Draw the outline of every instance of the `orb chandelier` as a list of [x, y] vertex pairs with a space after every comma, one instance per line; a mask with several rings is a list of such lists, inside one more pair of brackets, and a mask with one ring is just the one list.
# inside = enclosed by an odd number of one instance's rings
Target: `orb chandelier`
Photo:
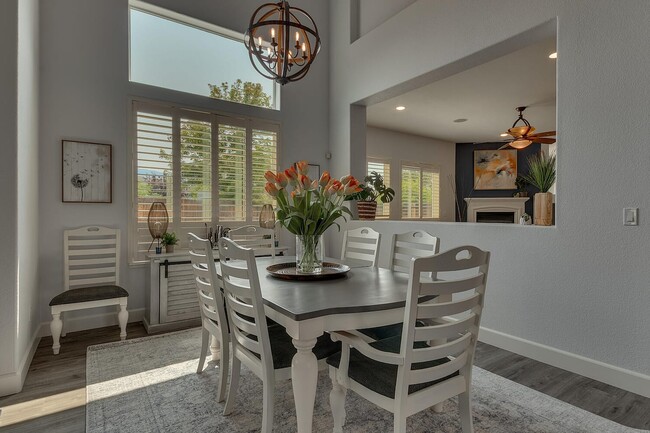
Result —
[[291, 7], [287, 1], [282, 1], [278, 3], [268, 3], [261, 6], [253, 13], [245, 39], [245, 45], [248, 50], [251, 61], [256, 70], [265, 77], [274, 80], [282, 85], [302, 79], [307, 73], [321, 47], [321, 42], [316, 24], [309, 14], [300, 8]]

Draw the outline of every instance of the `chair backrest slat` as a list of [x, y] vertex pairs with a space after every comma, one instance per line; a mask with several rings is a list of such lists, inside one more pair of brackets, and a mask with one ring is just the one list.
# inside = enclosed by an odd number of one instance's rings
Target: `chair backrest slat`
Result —
[[120, 263], [119, 255], [120, 251], [120, 230], [97, 226], [88, 226], [64, 231], [64, 290], [102, 285], [119, 285]]
[[443, 344], [430, 347], [414, 349], [412, 361], [415, 363], [424, 362], [434, 359], [441, 359], [447, 356], [455, 356], [465, 351], [469, 347], [472, 342], [472, 333], [465, 333], [462, 337]]
[[461, 369], [466, 365], [469, 358], [469, 351], [466, 350], [449, 362], [433, 367], [415, 370], [411, 370], [408, 376], [408, 384], [411, 385], [429, 382], [441, 379]]
[[[249, 248], [242, 248], [231, 239], [223, 238], [219, 240], [220, 264], [224, 292], [227, 304], [233, 338], [233, 353], [243, 352], [250, 361], [255, 363], [255, 368], [270, 368], [272, 372], [273, 365], [269, 338], [254, 250]], [[256, 359], [259, 354], [259, 364]]]
[[241, 247], [250, 248], [254, 250], [257, 256], [269, 255], [275, 257], [276, 253], [275, 244], [275, 230], [270, 228], [265, 228], [249, 225], [230, 230], [228, 236], [232, 240]]
[[455, 337], [471, 329], [475, 325], [476, 319], [476, 314], [472, 313], [467, 317], [463, 319], [442, 324], [438, 324], [430, 326], [420, 326], [416, 327], [414, 335], [414, 341], [428, 342], [429, 341], [439, 339], [445, 339]]
[[[398, 367], [398, 378], [395, 398], [407, 398], [409, 385], [424, 383], [444, 378], [457, 371], [462, 375], [470, 376], [484, 300], [490, 253], [471, 246], [463, 246], [443, 253], [412, 259], [409, 274], [409, 285], [400, 353], [404, 360], [404, 364]], [[420, 363], [439, 360], [439, 365], [427, 368], [413, 368], [413, 363]], [[448, 280], [436, 280], [425, 274], [438, 275], [444, 272]], [[459, 319], [451, 319], [446, 316], [461, 314]], [[430, 296], [423, 295], [440, 295], [432, 301]], [[456, 299], [451, 295], [461, 293]], [[421, 322], [416, 327], [416, 320]]]
[[406, 273], [410, 271], [410, 263], [413, 258], [427, 257], [439, 253], [440, 241], [438, 237], [433, 236], [425, 231], [418, 230], [408, 232], [399, 234], [394, 234], [392, 238], [390, 257], [390, 270]]
[[421, 283], [420, 290], [421, 295], [447, 295], [464, 292], [483, 285], [484, 275], [477, 275], [469, 278], [453, 280], [442, 280], [431, 282], [425, 282]]
[[482, 295], [479, 293], [475, 293], [467, 298], [462, 300], [440, 303], [435, 303], [419, 304], [417, 308], [417, 319], [425, 319], [433, 317], [442, 317], [455, 315], [464, 312], [472, 310], [479, 305]]
[[341, 260], [346, 261], [351, 261], [356, 264], [365, 265], [372, 267], [377, 267], [380, 244], [381, 238], [381, 234], [368, 227], [360, 227], [362, 228], [353, 229], [345, 231], [344, 234], [342, 247]]
[[226, 334], [228, 329], [223, 295], [220, 289], [219, 281], [216, 272], [215, 261], [211, 245], [208, 239], [203, 239], [192, 233], [188, 233], [189, 247], [189, 251], [201, 315], [202, 319], [208, 319], [216, 323], [223, 333]]

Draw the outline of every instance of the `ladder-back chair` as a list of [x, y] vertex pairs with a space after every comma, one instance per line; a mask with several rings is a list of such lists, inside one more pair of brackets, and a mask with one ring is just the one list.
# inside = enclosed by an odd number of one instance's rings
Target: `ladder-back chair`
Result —
[[219, 386], [217, 402], [225, 401], [227, 386], [227, 378], [229, 366], [229, 345], [230, 341], [223, 294], [218, 281], [212, 248], [209, 240], [200, 238], [193, 233], [189, 233], [189, 252], [192, 264], [192, 269], [194, 274], [200, 310], [202, 327], [202, 344], [197, 373], [202, 373], [207, 353], [210, 348], [211, 337], [215, 338], [221, 350], [219, 366]]
[[[219, 240], [220, 268], [231, 332], [232, 349], [233, 355], [228, 393], [224, 414], [229, 415], [234, 408], [242, 362], [263, 381], [263, 408], [262, 433], [271, 433], [273, 424], [274, 394], [276, 380], [290, 379], [291, 375], [291, 362], [297, 351], [285, 329], [280, 326], [267, 326], [254, 251], [240, 247], [230, 239], [223, 238]], [[341, 344], [333, 342], [326, 334], [318, 338], [313, 351], [316, 358], [324, 361], [319, 364], [325, 369], [324, 359], [338, 351]]]
[[374, 267], [378, 267], [378, 258], [381, 238], [381, 234], [369, 227], [362, 227], [360, 228], [347, 230], [344, 232], [341, 257], [341, 260], [349, 264], [356, 265]]
[[125, 289], [119, 286], [120, 276], [120, 230], [96, 226], [89, 226], [64, 231], [64, 292], [54, 297], [50, 302], [52, 318], [50, 325], [53, 341], [52, 347], [54, 354], [58, 354], [60, 349], [60, 336], [64, 336], [62, 316], [65, 312], [114, 305], [119, 306], [118, 319], [121, 340], [126, 339], [126, 327], [128, 319], [127, 303], [129, 294]]
[[[348, 389], [394, 414], [394, 433], [405, 433], [407, 417], [457, 395], [463, 433], [473, 433], [471, 409], [471, 381], [473, 360], [483, 306], [490, 254], [475, 247], [464, 246], [430, 257], [413, 259], [411, 263], [403, 331], [400, 336], [368, 343], [359, 337], [347, 332], [333, 332], [332, 338], [344, 342], [341, 353], [328, 358], [333, 386], [330, 396], [330, 401], [334, 419], [334, 433], [341, 432], [345, 421], [345, 394]], [[440, 303], [421, 302], [422, 297], [428, 296], [454, 297], [455, 299]], [[431, 272], [450, 276], [445, 280], [431, 280], [426, 274]], [[451, 321], [446, 317], [461, 314], [460, 318]], [[426, 326], [416, 326], [416, 321], [426, 321]], [[430, 341], [444, 341], [444, 344], [430, 345]]]

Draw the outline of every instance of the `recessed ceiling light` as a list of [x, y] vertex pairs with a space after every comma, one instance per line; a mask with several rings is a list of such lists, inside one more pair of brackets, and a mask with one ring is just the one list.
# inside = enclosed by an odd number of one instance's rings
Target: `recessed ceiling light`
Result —
[[505, 133], [503, 133], [499, 135], [501, 136], [499, 137], [506, 137], [510, 134]]
[[404, 106], [397, 106], [395, 109], [398, 111], [402, 111], [406, 109], [406, 107]]
[[452, 121], [455, 123], [461, 123], [466, 122], [469, 120], [465, 118], [459, 118]]
[[557, 52], [554, 52], [550, 54], [549, 57], [549, 58], [553, 59], [557, 59]]

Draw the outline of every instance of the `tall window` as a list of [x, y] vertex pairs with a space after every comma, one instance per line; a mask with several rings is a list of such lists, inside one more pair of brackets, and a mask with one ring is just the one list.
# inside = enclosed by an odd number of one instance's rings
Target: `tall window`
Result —
[[261, 107], [279, 109], [279, 85], [261, 76], [254, 68], [243, 43], [243, 35], [233, 31], [136, 0], [130, 0], [130, 80], [134, 82]]
[[151, 240], [147, 225], [147, 217], [150, 206], [155, 201], [162, 201], [167, 207], [170, 217], [170, 231], [175, 231], [181, 242], [185, 241], [188, 232], [204, 233], [206, 225], [211, 227], [218, 223], [233, 226], [254, 222], [258, 218], [262, 205], [274, 202], [264, 191], [264, 173], [268, 170], [277, 171], [278, 129], [276, 125], [257, 120], [234, 118], [186, 109], [139, 102], [133, 102], [135, 159], [134, 164], [134, 224], [131, 257], [132, 261], [144, 260]]
[[438, 169], [429, 165], [414, 163], [403, 163], [401, 177], [401, 211], [402, 219], [440, 219], [440, 174]]
[[[376, 172], [382, 176], [384, 180], [384, 184], [388, 187], [390, 186], [390, 162], [382, 159], [369, 157], [367, 160], [367, 173]], [[386, 219], [390, 218], [390, 204], [378, 202], [376, 214], [376, 219]]]

